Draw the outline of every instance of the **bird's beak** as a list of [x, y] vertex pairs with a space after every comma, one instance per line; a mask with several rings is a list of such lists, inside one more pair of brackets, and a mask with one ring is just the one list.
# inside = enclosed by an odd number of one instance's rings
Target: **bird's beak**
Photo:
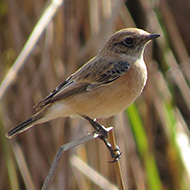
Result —
[[161, 36], [160, 34], [149, 34], [147, 35], [146, 35], [143, 41], [145, 42], [143, 43], [146, 43], [157, 38]]
[[149, 36], [149, 40], [152, 40], [157, 38], [160, 37], [160, 34], [150, 34]]

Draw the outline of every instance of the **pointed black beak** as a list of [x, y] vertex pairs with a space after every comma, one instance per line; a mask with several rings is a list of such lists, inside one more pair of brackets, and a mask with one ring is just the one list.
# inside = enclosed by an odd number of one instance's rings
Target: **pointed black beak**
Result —
[[152, 40], [157, 38], [161, 36], [160, 34], [150, 34], [149, 36], [149, 40]]

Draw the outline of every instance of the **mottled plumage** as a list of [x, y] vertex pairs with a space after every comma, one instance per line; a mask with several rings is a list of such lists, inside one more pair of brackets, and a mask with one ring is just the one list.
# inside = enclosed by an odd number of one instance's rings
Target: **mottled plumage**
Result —
[[7, 137], [9, 138], [16, 134], [21, 132], [37, 124], [45, 122], [59, 117], [76, 116], [84, 115], [90, 118], [110, 117], [120, 112], [129, 106], [139, 95], [142, 91], [146, 83], [147, 77], [147, 70], [143, 58], [143, 53], [146, 43], [152, 39], [159, 37], [158, 33], [152, 35], [142, 30], [134, 28], [130, 28], [128, 29], [124, 29], [117, 32], [110, 38], [101, 51], [99, 51], [97, 55], [69, 77], [46, 97], [35, 106], [37, 113], [7, 133]]

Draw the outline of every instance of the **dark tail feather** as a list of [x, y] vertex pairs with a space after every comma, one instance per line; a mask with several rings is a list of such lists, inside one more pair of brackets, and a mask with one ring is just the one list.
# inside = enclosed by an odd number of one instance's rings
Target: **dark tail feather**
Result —
[[32, 117], [28, 119], [14, 128], [9, 131], [6, 135], [7, 138], [11, 138], [18, 133], [20, 133], [26, 130], [34, 125], [34, 122], [37, 120], [33, 117]]

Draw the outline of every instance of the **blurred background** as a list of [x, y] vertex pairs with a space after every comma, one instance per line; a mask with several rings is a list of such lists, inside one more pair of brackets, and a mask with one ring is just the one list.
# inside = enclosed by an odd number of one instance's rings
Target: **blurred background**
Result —
[[[118, 0], [66, 0], [57, 10], [52, 1], [36, 0], [27, 1], [19, 0], [0, 0], [0, 6], [0, 141], [0, 189], [4, 190], [11, 189], [40, 189], [44, 181], [57, 150], [61, 145], [78, 139], [86, 135], [93, 130], [87, 121], [80, 119], [61, 118], [35, 127], [9, 140], [5, 137], [5, 133], [10, 129], [27, 118], [36, 111], [32, 107], [52, 91], [56, 86], [62, 82], [73, 72], [94, 56], [114, 32], [125, 27], [137, 27], [152, 33], [158, 33], [162, 36], [147, 46], [144, 57], [148, 68], [148, 82], [142, 94], [135, 103], [122, 113], [106, 120], [99, 119], [98, 122], [106, 126], [114, 126], [114, 131], [116, 138], [116, 144], [119, 145], [122, 156], [120, 160], [122, 179], [126, 190], [190, 190], [190, 148], [189, 137], [190, 115], [190, 61], [189, 57], [190, 51], [190, 0], [130, 0], [126, 1]], [[114, 164], [108, 164], [111, 158], [105, 145], [99, 140], [95, 139], [70, 150], [64, 153], [54, 179], [49, 189], [84, 190], [119, 189]], [[38, 22], [44, 13], [50, 7], [55, 8], [55, 16], [51, 20], [35, 45], [29, 45], [30, 49], [27, 59], [19, 60], [20, 66], [16, 68], [13, 64], [22, 50], [33, 30], [39, 27]], [[19, 69], [15, 78], [13, 73], [7, 76], [11, 68], [13, 72]], [[2, 88], [5, 83], [9, 84], [6, 88]], [[99, 183], [104, 179], [108, 183]], [[27, 55], [27, 51], [22, 54]]]

